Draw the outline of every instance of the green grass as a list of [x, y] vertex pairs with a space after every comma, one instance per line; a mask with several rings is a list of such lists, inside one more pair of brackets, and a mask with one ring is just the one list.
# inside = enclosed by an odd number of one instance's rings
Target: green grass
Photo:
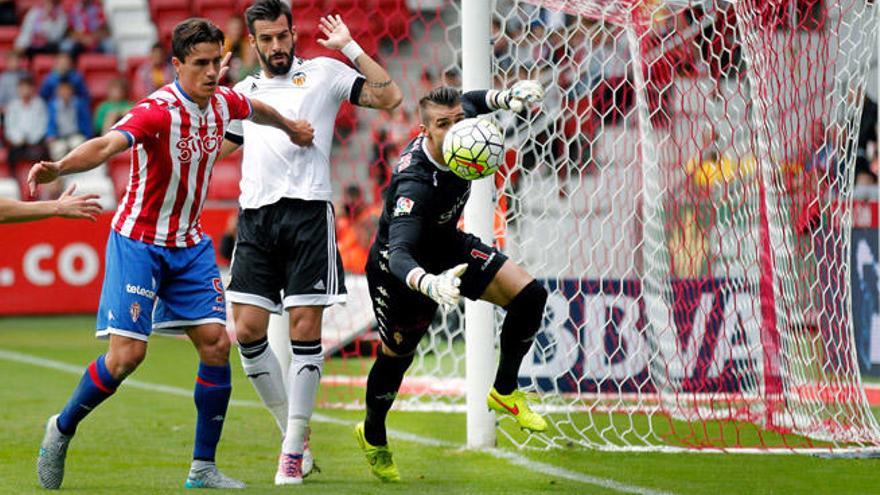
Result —
[[[453, 448], [428, 447], [392, 437], [392, 445], [405, 481], [398, 485], [383, 485], [372, 479], [351, 435], [351, 425], [362, 417], [362, 412], [321, 409], [317, 412], [329, 421], [313, 422], [313, 449], [323, 472], [308, 479], [303, 487], [290, 489], [310, 493], [403, 493], [438, 494], [461, 493], [620, 493], [614, 490], [534, 472], [486, 453], [461, 449], [465, 441], [464, 415], [391, 411], [388, 425], [395, 430], [449, 442]], [[800, 455], [772, 456], [630, 453], [610, 453], [575, 449], [544, 452], [518, 451], [502, 445], [509, 452], [574, 472], [637, 487], [683, 494], [824, 493], [877, 493], [877, 464], [875, 460], [823, 459]], [[82, 424], [71, 447], [63, 490], [80, 493], [180, 493], [190, 458], [195, 417], [192, 399], [124, 386]], [[0, 359], [0, 489], [0, 493], [39, 493], [33, 463], [46, 418], [60, 409], [79, 379], [78, 375]], [[224, 471], [249, 483], [251, 493], [282, 492], [272, 485], [279, 438], [268, 412], [259, 407], [231, 406], [217, 460]], [[58, 318], [0, 319], [0, 350], [12, 351], [79, 366], [84, 365], [105, 350], [105, 343], [92, 339], [93, 317], [62, 317]], [[191, 389], [197, 362], [192, 346], [183, 339], [153, 338], [146, 362], [132, 378], [140, 381]], [[256, 396], [235, 362], [233, 366], [234, 400], [257, 401]], [[331, 361], [327, 369], [338, 369], [346, 365]], [[340, 391], [324, 390], [325, 400]], [[365, 363], [357, 363], [350, 371], [364, 369]]]

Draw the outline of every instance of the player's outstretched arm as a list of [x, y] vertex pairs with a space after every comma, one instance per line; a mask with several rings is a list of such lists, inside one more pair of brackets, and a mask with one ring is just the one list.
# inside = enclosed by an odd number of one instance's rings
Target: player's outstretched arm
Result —
[[55, 216], [77, 219], [88, 219], [94, 221], [101, 210], [101, 206], [97, 203], [98, 195], [93, 194], [81, 195], [73, 195], [77, 185], [73, 184], [56, 200], [48, 201], [24, 202], [6, 198], [0, 198], [0, 223], [13, 223], [39, 220]]
[[30, 194], [35, 195], [39, 184], [49, 183], [61, 176], [90, 170], [105, 162], [114, 155], [126, 149], [130, 146], [128, 137], [120, 131], [111, 131], [104, 135], [88, 140], [75, 148], [58, 162], [42, 161], [33, 165], [28, 175], [28, 183]]
[[272, 107], [256, 99], [250, 99], [254, 111], [249, 119], [257, 124], [275, 127], [285, 132], [293, 143], [302, 146], [307, 146], [311, 145], [314, 135], [314, 130], [307, 120], [292, 120], [284, 117]]
[[523, 80], [517, 82], [509, 88], [501, 91], [493, 90], [489, 90], [486, 95], [486, 102], [489, 107], [493, 109], [504, 109], [519, 113], [529, 104], [543, 101], [544, 97], [544, 88], [537, 80]]
[[320, 18], [319, 28], [326, 37], [325, 39], [318, 39], [317, 42], [326, 48], [339, 50], [353, 62], [365, 77], [366, 81], [359, 97], [357, 105], [365, 107], [390, 110], [398, 106], [402, 101], [403, 97], [400, 89], [383, 67], [363, 51], [361, 47], [354, 41], [347, 27], [339, 15], [331, 15]]

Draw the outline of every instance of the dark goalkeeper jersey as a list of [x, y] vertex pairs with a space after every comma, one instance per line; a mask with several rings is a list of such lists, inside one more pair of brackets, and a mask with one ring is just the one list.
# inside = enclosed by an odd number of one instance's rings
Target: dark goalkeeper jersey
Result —
[[[391, 273], [405, 285], [407, 273], [419, 266], [431, 273], [436, 273], [450, 267], [441, 265], [450, 244], [458, 242], [457, 224], [469, 196], [471, 183], [455, 175], [443, 165], [435, 163], [428, 157], [422, 135], [412, 140], [401, 154], [385, 194], [385, 200], [376, 239], [371, 249], [369, 263], [374, 263], [387, 272], [389, 268]], [[485, 103], [486, 90], [468, 92], [462, 95], [462, 107], [467, 118], [493, 111]]]

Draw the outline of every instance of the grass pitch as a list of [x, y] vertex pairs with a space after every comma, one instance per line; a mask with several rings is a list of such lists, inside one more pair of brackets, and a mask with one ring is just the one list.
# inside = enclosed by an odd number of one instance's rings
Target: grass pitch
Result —
[[[226, 472], [249, 483], [248, 493], [295, 491], [306, 493], [413, 493], [427, 494], [606, 493], [746, 494], [765, 493], [878, 493], [878, 459], [822, 459], [800, 455], [742, 455], [631, 453], [607, 453], [581, 450], [517, 451], [504, 444], [497, 453], [465, 450], [465, 420], [463, 414], [390, 412], [389, 428], [411, 436], [391, 436], [391, 442], [404, 482], [392, 486], [373, 479], [351, 433], [353, 424], [362, 418], [361, 411], [319, 410], [313, 423], [312, 446], [322, 472], [308, 478], [303, 486], [277, 488], [272, 484], [280, 437], [267, 411], [255, 405], [257, 398], [233, 356], [233, 398], [218, 455], [218, 465]], [[70, 448], [63, 491], [81, 493], [181, 493], [191, 454], [195, 415], [193, 401], [184, 392], [192, 389], [198, 359], [191, 345], [184, 340], [155, 337], [150, 341], [147, 362], [131, 377], [136, 382], [126, 385], [82, 423]], [[71, 370], [82, 367], [105, 350], [106, 343], [94, 339], [92, 317], [0, 318], [0, 465], [0, 493], [42, 493], [36, 481], [35, 459], [46, 418], [60, 409], [81, 376]], [[13, 360], [3, 351], [45, 360], [29, 364]]]

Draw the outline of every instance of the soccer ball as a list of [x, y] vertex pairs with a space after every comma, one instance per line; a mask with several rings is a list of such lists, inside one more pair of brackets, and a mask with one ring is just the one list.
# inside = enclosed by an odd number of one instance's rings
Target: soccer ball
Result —
[[465, 180], [473, 180], [490, 176], [497, 171], [503, 157], [503, 134], [499, 126], [492, 120], [485, 118], [468, 118], [453, 125], [446, 134], [442, 146], [444, 160], [446, 164], [454, 174]]

